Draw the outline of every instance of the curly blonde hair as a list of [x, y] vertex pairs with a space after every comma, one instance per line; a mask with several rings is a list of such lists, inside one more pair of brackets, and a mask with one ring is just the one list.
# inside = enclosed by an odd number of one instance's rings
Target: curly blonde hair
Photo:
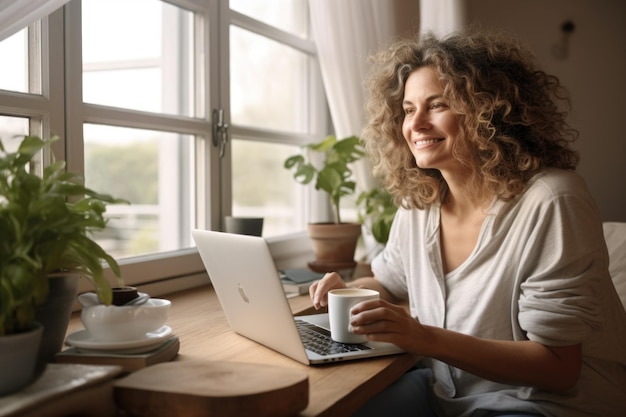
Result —
[[569, 147], [579, 134], [566, 121], [570, 105], [569, 95], [557, 78], [537, 68], [534, 56], [518, 41], [501, 35], [474, 31], [456, 33], [440, 39], [431, 34], [424, 34], [419, 41], [408, 39], [400, 40], [371, 58], [370, 76], [365, 84], [369, 94], [366, 106], [368, 121], [362, 135], [367, 150], [372, 160], [375, 174], [381, 177], [384, 185], [394, 197], [396, 204], [409, 208], [422, 208], [430, 204], [441, 202], [448, 188], [439, 170], [419, 168], [402, 134], [404, 86], [408, 76], [418, 68], [427, 66], [434, 69], [445, 86], [443, 94], [460, 125], [459, 139], [454, 143], [453, 156], [470, 169], [467, 191], [479, 201], [495, 196], [503, 200], [510, 200], [524, 191], [530, 178], [539, 171], [547, 167], [574, 169], [578, 163], [578, 153]]

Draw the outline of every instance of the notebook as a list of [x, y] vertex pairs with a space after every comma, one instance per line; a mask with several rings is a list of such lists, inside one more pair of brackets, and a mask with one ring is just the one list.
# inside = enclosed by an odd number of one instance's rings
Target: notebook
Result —
[[[231, 329], [237, 333], [304, 364], [319, 364], [401, 353], [401, 349], [391, 343], [369, 342], [360, 345], [342, 344], [330, 340], [330, 327], [327, 313], [294, 317], [292, 313], [267, 243], [262, 237], [201, 230], [192, 230], [192, 234], [217, 296]], [[307, 339], [326, 339], [312, 342]]]

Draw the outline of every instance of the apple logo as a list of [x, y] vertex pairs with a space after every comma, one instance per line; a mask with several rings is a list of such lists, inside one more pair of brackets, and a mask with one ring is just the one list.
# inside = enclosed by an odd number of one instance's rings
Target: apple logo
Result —
[[241, 284], [240, 282], [238, 285], [238, 291], [242, 299], [245, 303], [249, 303], [249, 299], [245, 291], [245, 290]]

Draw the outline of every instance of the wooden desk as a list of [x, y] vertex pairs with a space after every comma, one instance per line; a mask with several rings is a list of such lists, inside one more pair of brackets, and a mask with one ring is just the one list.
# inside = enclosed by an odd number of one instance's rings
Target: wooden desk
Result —
[[[308, 373], [310, 386], [309, 405], [300, 415], [305, 416], [348, 416], [361, 406], [374, 394], [382, 390], [414, 365], [418, 359], [412, 355], [402, 354], [388, 357], [312, 366], [303, 365], [289, 358], [234, 333], [228, 325], [212, 287], [206, 286], [166, 296], [172, 303], [168, 324], [180, 339], [181, 344], [180, 353], [177, 360], [199, 359], [217, 361], [229, 361], [261, 363], [300, 369]], [[308, 295], [289, 299], [294, 314], [309, 314], [313, 312]], [[72, 318], [68, 332], [72, 332], [83, 328], [79, 315]]]

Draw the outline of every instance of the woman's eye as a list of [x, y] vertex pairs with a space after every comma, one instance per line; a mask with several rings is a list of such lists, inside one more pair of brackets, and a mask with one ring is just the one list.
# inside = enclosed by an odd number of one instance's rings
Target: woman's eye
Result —
[[444, 103], [440, 102], [435, 102], [431, 104], [431, 109], [443, 109], [447, 107], [448, 106]]
[[405, 107], [404, 112], [406, 115], [411, 114], [414, 110], [411, 108], [406, 108]]

